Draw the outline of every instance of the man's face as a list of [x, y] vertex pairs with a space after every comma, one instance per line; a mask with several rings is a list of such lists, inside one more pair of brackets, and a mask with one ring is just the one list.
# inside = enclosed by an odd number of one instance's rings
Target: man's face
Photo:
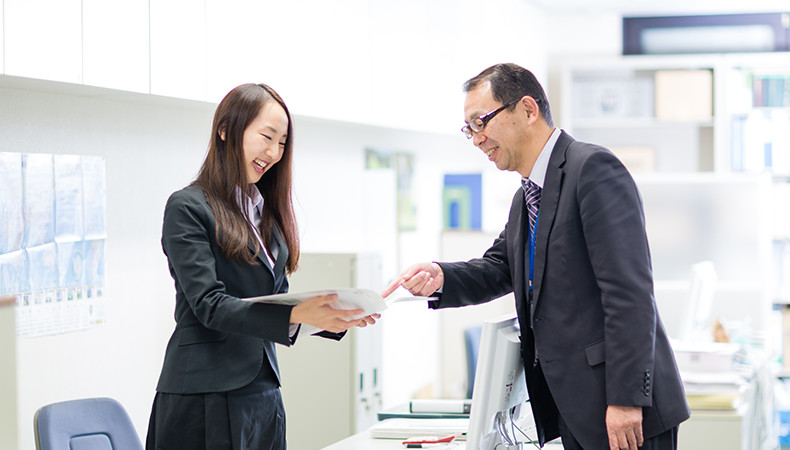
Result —
[[[522, 156], [521, 152], [523, 148], [524, 130], [519, 124], [521, 118], [519, 112], [524, 106], [517, 102], [513, 111], [503, 110], [490, 119], [481, 132], [474, 132], [472, 137], [474, 145], [482, 150], [489, 160], [495, 163], [499, 170], [517, 171], [522, 162]], [[467, 93], [464, 106], [464, 118], [467, 123], [480, 116], [495, 110], [504, 105], [493, 98], [490, 83], [486, 82]]]

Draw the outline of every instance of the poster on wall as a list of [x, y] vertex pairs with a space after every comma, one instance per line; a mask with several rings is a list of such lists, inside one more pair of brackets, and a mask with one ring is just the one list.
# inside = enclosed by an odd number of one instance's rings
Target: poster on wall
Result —
[[106, 236], [105, 227], [105, 196], [106, 188], [104, 158], [96, 156], [7, 153], [0, 152], [0, 177], [3, 181], [3, 188], [0, 193], [0, 296], [16, 297], [17, 313], [17, 335], [29, 337], [61, 333], [86, 329], [102, 323], [104, 318], [103, 295], [105, 280], [104, 260]]
[[409, 153], [367, 148], [365, 152], [365, 170], [395, 169], [396, 179], [397, 228], [399, 232], [410, 232], [416, 230], [417, 224], [416, 207], [414, 197], [414, 156]]
[[443, 230], [482, 230], [482, 174], [476, 174], [445, 174], [442, 197], [443, 211]]

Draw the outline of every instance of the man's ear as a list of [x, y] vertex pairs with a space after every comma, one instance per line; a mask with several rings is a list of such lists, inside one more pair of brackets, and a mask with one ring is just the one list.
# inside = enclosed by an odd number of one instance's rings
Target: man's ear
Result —
[[529, 120], [537, 119], [540, 115], [540, 109], [537, 103], [533, 97], [527, 95], [522, 98], [521, 102], [525, 107], [525, 111]]

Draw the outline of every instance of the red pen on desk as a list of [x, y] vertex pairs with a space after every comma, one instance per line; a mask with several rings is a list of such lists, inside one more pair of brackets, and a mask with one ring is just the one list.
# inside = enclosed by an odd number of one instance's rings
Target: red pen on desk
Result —
[[411, 438], [404, 441], [401, 443], [408, 448], [426, 448], [434, 445], [439, 444], [451, 443], [454, 439], [460, 435], [460, 433], [456, 433], [449, 435], [440, 437], [438, 436], [420, 436]]

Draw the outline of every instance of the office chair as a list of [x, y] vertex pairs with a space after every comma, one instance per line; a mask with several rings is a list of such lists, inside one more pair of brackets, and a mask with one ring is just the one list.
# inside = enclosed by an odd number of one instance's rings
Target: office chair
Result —
[[467, 362], [467, 392], [466, 397], [470, 399], [472, 398], [473, 388], [477, 363], [482, 326], [472, 326], [465, 329], [464, 334]]
[[88, 398], [49, 404], [39, 409], [34, 416], [34, 431], [37, 450], [144, 450], [133, 424], [123, 406], [115, 400], [108, 398]]

